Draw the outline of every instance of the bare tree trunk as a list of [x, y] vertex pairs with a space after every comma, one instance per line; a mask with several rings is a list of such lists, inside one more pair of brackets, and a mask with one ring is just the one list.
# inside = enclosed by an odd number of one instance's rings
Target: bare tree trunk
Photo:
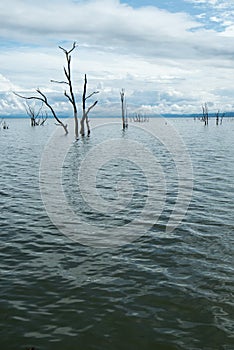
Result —
[[30, 106], [28, 102], [26, 101], [25, 109], [27, 114], [28, 114], [31, 120], [31, 126], [34, 127], [37, 125], [38, 125], [36, 118], [40, 115], [43, 104], [43, 102], [36, 113], [36, 107], [34, 106]]
[[124, 107], [125, 113], [125, 128], [128, 128], [128, 117], [127, 108], [126, 95], [125, 98], [125, 103]]
[[98, 102], [99, 101], [96, 101], [89, 107], [87, 111], [86, 110], [86, 100], [93, 96], [95, 94], [99, 93], [99, 91], [96, 91], [92, 93], [86, 97], [87, 87], [87, 75], [85, 74], [84, 86], [83, 90], [82, 103], [82, 110], [83, 112], [82, 117], [80, 123], [81, 126], [80, 131], [81, 136], [84, 136], [85, 134], [84, 124], [86, 121], [87, 133], [88, 137], [90, 134], [90, 128], [89, 124], [88, 115], [90, 111]]
[[76, 42], [74, 42], [72, 48], [68, 51], [62, 47], [60, 45], [59, 47], [65, 54], [67, 63], [67, 67], [65, 68], [64, 66], [64, 72], [66, 79], [66, 81], [59, 81], [51, 80], [52, 82], [63, 83], [67, 84], [69, 87], [69, 95], [65, 90], [64, 94], [72, 105], [73, 109], [74, 121], [74, 127], [75, 137], [77, 141], [78, 139], [78, 134], [79, 136], [78, 127], [78, 114], [76, 102], [75, 97], [73, 91], [72, 79], [71, 74], [71, 52], [77, 47]]
[[85, 136], [84, 125], [84, 124], [86, 117], [85, 112], [83, 109], [83, 113], [80, 123], [80, 132], [81, 136]]
[[122, 116], [122, 122], [123, 130], [124, 130], [126, 126], [125, 123], [125, 117], [124, 102], [124, 98], [125, 92], [124, 94], [124, 89], [122, 89], [121, 93], [120, 91], [121, 100]]
[[38, 89], [36, 91], [43, 97], [38, 97], [34, 96], [30, 97], [25, 97], [21, 95], [14, 92], [15, 95], [26, 100], [33, 100], [31, 99], [42, 101], [50, 110], [53, 116], [56, 120], [60, 126], [62, 126], [65, 132], [65, 134], [68, 134], [67, 124], [65, 125], [57, 116], [54, 110], [50, 104], [49, 104], [46, 96]]
[[78, 136], [79, 132], [78, 131], [78, 115], [77, 111], [74, 111], [74, 121], [75, 127], [74, 126], [75, 137], [77, 141], [79, 137]]
[[82, 105], [82, 117], [80, 122], [81, 126], [80, 131], [81, 136], [84, 136], [85, 134], [84, 128], [84, 124], [86, 117], [86, 99], [87, 83], [87, 77], [85, 73], [84, 87], [83, 88]]
[[44, 125], [44, 124], [48, 118], [48, 116], [46, 112], [45, 113], [45, 117], [43, 113], [42, 115], [42, 121], [40, 122], [40, 126]]
[[219, 109], [216, 115], [216, 125], [219, 125]]
[[223, 119], [225, 115], [225, 113], [223, 113], [220, 119], [220, 125], [222, 125]]
[[87, 132], [87, 136], [90, 136], [91, 130], [90, 129], [89, 120], [87, 116], [86, 117], [86, 122]]
[[35, 117], [33, 117], [35, 116], [31, 117], [31, 125], [32, 127], [36, 126]]
[[204, 121], [205, 125], [208, 125], [209, 118], [208, 107], [206, 102], [204, 105], [202, 105], [203, 118], [201, 119]]

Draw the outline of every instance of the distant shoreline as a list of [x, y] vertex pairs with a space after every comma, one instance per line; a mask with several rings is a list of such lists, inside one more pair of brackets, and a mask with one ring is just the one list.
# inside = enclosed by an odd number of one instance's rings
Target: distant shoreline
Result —
[[[163, 114], [159, 115], [148, 115], [146, 116], [153, 119], [160, 118], [190, 118], [192, 119], [197, 118], [201, 118], [202, 116], [202, 114], [193, 114], [189, 115], [185, 114]], [[30, 117], [23, 115], [0, 115], [0, 119], [27, 119]], [[91, 116], [90, 119], [113, 119], [120, 118], [120, 116]], [[226, 112], [225, 114], [225, 118], [233, 118], [234, 116], [234, 112]], [[70, 117], [62, 115], [58, 117], [64, 119], [66, 119], [71, 118], [72, 120], [73, 116], [71, 116]], [[210, 113], [209, 116], [210, 118], [214, 118], [216, 117], [216, 113]], [[48, 119], [53, 119], [53, 116], [48, 116]], [[130, 114], [129, 117], [130, 118], [131, 118]]]

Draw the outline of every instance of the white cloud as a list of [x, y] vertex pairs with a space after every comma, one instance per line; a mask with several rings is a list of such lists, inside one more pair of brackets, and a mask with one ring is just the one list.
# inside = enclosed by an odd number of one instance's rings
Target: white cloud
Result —
[[184, 0], [187, 2], [194, 4], [195, 7], [200, 8], [205, 11], [200, 18], [204, 18], [212, 21], [217, 21], [215, 22], [220, 23], [221, 26], [227, 26], [232, 23], [233, 23], [234, 17], [234, 11], [233, 0]]
[[234, 38], [234, 25], [232, 24], [233, 25], [229, 25], [221, 35], [227, 37]]
[[[217, 33], [213, 28], [205, 29], [200, 20], [205, 19], [205, 12], [195, 18], [185, 13], [173, 13], [154, 7], [143, 7], [135, 9], [116, 0], [73, 1], [69, 0], [57, 0], [36, 2], [28, 0], [12, 0], [9, 4], [3, 0], [0, 5], [0, 35], [2, 39], [0, 61], [0, 70], [3, 75], [0, 81], [0, 90], [7, 92], [14, 89], [30, 95], [37, 86], [47, 92], [58, 110], [69, 113], [69, 108], [63, 95], [64, 86], [50, 83], [50, 79], [63, 79], [62, 67], [65, 62], [63, 52], [57, 48], [59, 44], [69, 49], [75, 39], [79, 44], [72, 57], [73, 74], [78, 100], [81, 96], [84, 73], [88, 74], [89, 90], [100, 89], [99, 103], [93, 112], [100, 115], [106, 113], [114, 115], [119, 114], [119, 92], [122, 87], [126, 89], [129, 105], [133, 111], [142, 108], [153, 113], [176, 112], [196, 112], [204, 98], [223, 105], [223, 97], [216, 92], [224, 88], [232, 88], [234, 43], [233, 26], [225, 27], [222, 33]], [[227, 21], [231, 13], [226, 11], [228, 2], [199, 0], [197, 4], [211, 6], [216, 9], [225, 4], [225, 15], [221, 19]], [[8, 94], [2, 96], [2, 112], [4, 106], [15, 111], [17, 107], [15, 100]], [[220, 23], [220, 12], [209, 15], [212, 22]], [[230, 106], [230, 96], [223, 107]]]
[[10, 80], [5, 77], [1, 74], [0, 75], [0, 92], [2, 91], [6, 92], [4, 91], [11, 91], [14, 87], [12, 83], [11, 84]]

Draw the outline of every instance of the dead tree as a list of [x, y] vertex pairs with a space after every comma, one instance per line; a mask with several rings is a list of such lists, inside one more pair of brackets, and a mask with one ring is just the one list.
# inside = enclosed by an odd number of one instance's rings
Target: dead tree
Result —
[[225, 115], [225, 113], [222, 113], [220, 120], [220, 125], [222, 125], [223, 119]]
[[58, 125], [62, 126], [65, 132], [65, 134], [68, 134], [67, 124], [65, 125], [57, 116], [54, 110], [50, 104], [49, 103], [46, 96], [39, 90], [41, 89], [36, 89], [36, 91], [41, 97], [34, 96], [28, 97], [23, 96], [15, 92], [13, 93], [17, 96], [23, 99], [28, 100], [38, 100], [42, 102], [48, 107], [56, 121], [57, 121]]
[[3, 129], [8, 129], [9, 127], [6, 123], [6, 122], [3, 118], [0, 124], [1, 125], [2, 124]]
[[39, 121], [39, 125], [42, 126], [43, 126], [47, 119], [48, 119], [48, 115], [46, 111], [45, 110], [45, 115], [43, 114], [41, 115], [41, 119]]
[[88, 137], [90, 134], [90, 129], [88, 115], [92, 108], [96, 107], [94, 106], [98, 103], [97, 99], [86, 111], [86, 103], [87, 99], [91, 98], [93, 95], [99, 93], [99, 91], [92, 92], [91, 94], [86, 97], [87, 87], [87, 77], [85, 73], [84, 85], [83, 92], [82, 100], [83, 112], [83, 114], [80, 123], [80, 132], [81, 136], [84, 136], [85, 134], [85, 129], [84, 125], [86, 121], [87, 133]]
[[128, 128], [128, 114], [127, 107], [126, 96], [125, 94], [124, 104], [125, 118], [125, 128]]
[[68, 99], [71, 104], [72, 104], [74, 116], [75, 130], [75, 135], [76, 141], [78, 138], [78, 111], [76, 103], [75, 96], [73, 90], [72, 80], [71, 71], [71, 53], [77, 46], [76, 42], [74, 42], [72, 47], [69, 51], [60, 46], [59, 47], [64, 53], [65, 54], [67, 63], [67, 67], [64, 67], [64, 72], [66, 79], [66, 81], [62, 81], [50, 80], [53, 82], [65, 84], [67, 84], [69, 88], [69, 94], [65, 89], [64, 94]]
[[203, 114], [202, 121], [204, 121], [205, 125], [208, 125], [209, 116], [207, 103], [206, 102], [203, 106], [202, 104], [202, 112]]
[[123, 88], [120, 93], [121, 101], [122, 117], [122, 123], [123, 129], [124, 131], [127, 126], [125, 116], [125, 92]]
[[216, 125], [219, 125], [219, 116], [220, 112], [218, 109], [218, 112], [216, 114]]
[[38, 123], [37, 119], [40, 113], [41, 113], [41, 108], [42, 110], [43, 103], [41, 103], [41, 105], [38, 110], [39, 111], [36, 111], [36, 107], [31, 105], [26, 101], [26, 103], [25, 108], [26, 112], [30, 118], [31, 120], [31, 126], [34, 127], [37, 125], [38, 125]]

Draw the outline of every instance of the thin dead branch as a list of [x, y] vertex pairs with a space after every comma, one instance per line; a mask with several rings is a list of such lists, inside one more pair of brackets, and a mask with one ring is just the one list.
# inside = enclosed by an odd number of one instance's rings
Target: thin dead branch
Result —
[[99, 91], [95, 91], [90, 94], [86, 97], [87, 87], [87, 76], [85, 73], [85, 75], [82, 100], [83, 104], [83, 113], [80, 124], [81, 124], [80, 132], [81, 136], [84, 136], [85, 134], [84, 123], [86, 122], [87, 131], [87, 135], [89, 136], [91, 131], [90, 132], [90, 128], [88, 116], [89, 112], [95, 107], [98, 102], [99, 101], [95, 101], [86, 111], [86, 101], [94, 95], [98, 93], [99, 93]]
[[50, 81], [61, 84], [67, 84], [69, 87], [69, 93], [65, 90], [64, 94], [67, 99], [68, 97], [69, 102], [72, 104], [74, 117], [75, 129], [75, 138], [78, 139], [78, 114], [76, 102], [73, 90], [72, 80], [71, 71], [71, 53], [77, 46], [76, 42], [74, 42], [71, 49], [67, 50], [61, 46], [58, 47], [64, 52], [66, 59], [67, 66], [63, 68], [66, 79], [66, 81], [62, 81], [52, 80]]
[[60, 126], [62, 126], [65, 132], [65, 134], [68, 134], [67, 124], [65, 125], [57, 116], [54, 110], [50, 104], [49, 103], [47, 97], [39, 90], [41, 89], [36, 89], [36, 92], [42, 97], [34, 96], [26, 97], [19, 94], [15, 92], [13, 93], [17, 96], [23, 99], [28, 100], [37, 100], [42, 102], [48, 107], [52, 114], [55, 119]]

